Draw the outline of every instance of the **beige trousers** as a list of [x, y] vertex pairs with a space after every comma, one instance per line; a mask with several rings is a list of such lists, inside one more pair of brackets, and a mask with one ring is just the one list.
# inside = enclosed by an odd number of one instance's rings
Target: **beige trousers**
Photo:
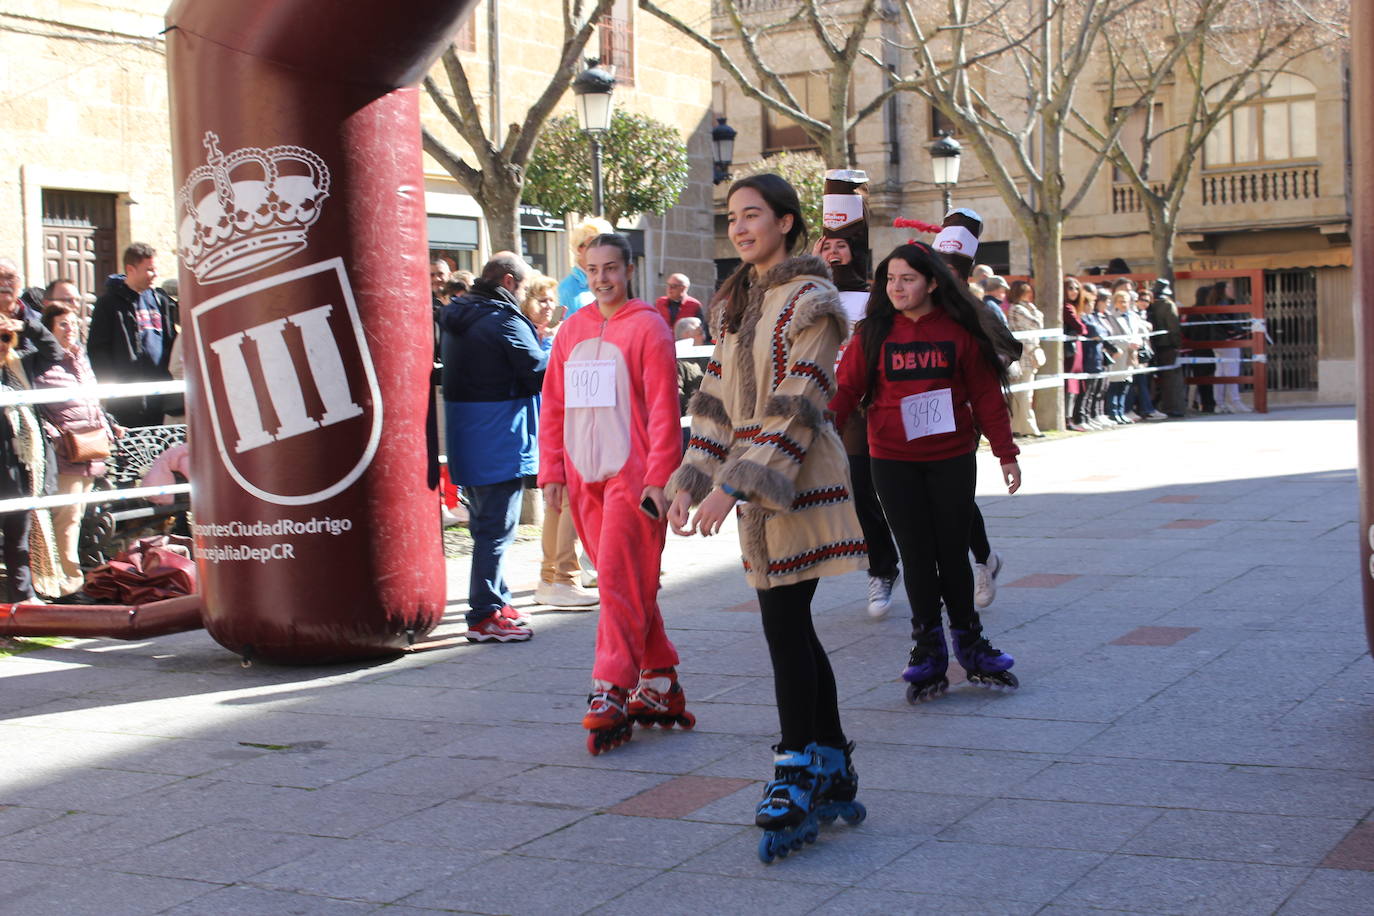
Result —
[[[81, 521], [88, 506], [84, 504], [55, 507], [51, 511], [56, 545], [63, 574], [76, 585], [70, 591], [78, 591], [84, 579], [78, 557], [78, 546]], [[86, 493], [94, 487], [94, 477], [59, 472], [56, 494], [62, 495]]]
[[541, 582], [548, 584], [573, 584], [579, 569], [576, 546], [576, 533], [565, 488], [565, 495], [561, 509], [545, 508], [542, 536], [543, 561], [541, 568]]
[[[1038, 435], [1039, 431], [1033, 407], [1034, 390], [1024, 390], [1012, 392], [1012, 432], [1033, 436]], [[1023, 365], [1021, 377], [1017, 379], [1017, 383], [1028, 383], [1034, 381], [1036, 373]]]

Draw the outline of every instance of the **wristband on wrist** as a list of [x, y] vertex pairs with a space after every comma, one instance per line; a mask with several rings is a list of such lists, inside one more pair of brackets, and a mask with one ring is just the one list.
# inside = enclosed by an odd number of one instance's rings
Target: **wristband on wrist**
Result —
[[718, 486], [723, 492], [739, 501], [746, 501], [744, 495], [737, 489], [727, 484], [723, 483]]

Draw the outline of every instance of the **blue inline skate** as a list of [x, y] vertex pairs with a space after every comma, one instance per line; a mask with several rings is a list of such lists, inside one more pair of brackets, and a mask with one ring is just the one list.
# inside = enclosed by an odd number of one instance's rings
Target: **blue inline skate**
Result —
[[814, 796], [816, 817], [822, 825], [830, 825], [837, 817], [852, 825], [862, 822], [866, 817], [866, 807], [856, 800], [858, 785], [857, 773], [852, 763], [853, 741], [841, 748], [817, 744], [809, 745], [814, 757], [818, 780]]
[[1014, 657], [993, 647], [982, 635], [981, 629], [964, 631], [951, 629], [956, 657], [966, 673], [969, 683], [996, 689], [1015, 689], [1020, 685], [1017, 677], [1008, 670], [1014, 665]]
[[807, 843], [815, 842], [819, 832], [816, 809], [817, 768], [811, 746], [801, 751], [782, 751], [775, 747], [775, 776], [767, 785], [756, 812], [756, 825], [764, 830], [758, 846], [759, 859], [766, 864]]
[[901, 677], [909, 683], [906, 692], [907, 701], [912, 704], [935, 699], [944, 694], [950, 685], [947, 676], [948, 654], [943, 626], [937, 623], [919, 634], [911, 651], [909, 663]]

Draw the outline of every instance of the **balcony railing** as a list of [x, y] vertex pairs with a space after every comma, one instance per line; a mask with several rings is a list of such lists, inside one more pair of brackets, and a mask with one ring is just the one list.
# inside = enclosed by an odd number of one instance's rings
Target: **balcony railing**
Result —
[[1275, 168], [1251, 171], [1208, 174], [1202, 175], [1202, 204], [1207, 205], [1228, 205], [1305, 200], [1319, 197], [1319, 169], [1315, 166]]
[[[795, 10], [798, 6], [797, 0], [736, 0], [735, 4], [740, 13], [744, 15], [761, 12], [775, 11], [782, 9]], [[717, 0], [712, 5], [713, 16], [719, 17], [725, 15], [725, 5]]]
[[[1112, 213], [1136, 213], [1144, 210], [1144, 204], [1139, 191], [1133, 183], [1113, 183], [1112, 190]], [[1152, 192], [1158, 194], [1163, 191], [1163, 185], [1159, 183], [1151, 183]]]

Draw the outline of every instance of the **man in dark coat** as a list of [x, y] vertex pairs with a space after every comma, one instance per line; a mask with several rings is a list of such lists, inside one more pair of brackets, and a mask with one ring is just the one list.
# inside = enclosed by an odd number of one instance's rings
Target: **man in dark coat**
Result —
[[504, 553], [514, 538], [526, 478], [538, 476], [538, 401], [548, 360], [531, 321], [520, 310], [524, 286], [534, 271], [518, 254], [500, 251], [492, 257], [468, 294], [455, 298], [439, 314], [443, 335], [443, 390], [447, 423], [447, 456], [450, 476], [468, 498], [473, 546], [466, 639], [475, 642], [512, 642], [529, 640], [531, 631], [526, 620], [510, 606], [511, 595], [503, 576]]
[[[155, 249], [144, 243], [134, 243], [125, 250], [123, 260], [125, 274], [110, 276], [106, 292], [95, 302], [86, 350], [98, 381], [102, 383], [124, 383], [169, 380], [171, 376], [168, 367], [177, 330], [177, 309], [165, 292], [154, 287], [157, 276]], [[163, 396], [152, 395], [107, 401], [106, 407], [123, 427], [160, 426], [164, 417]]]

